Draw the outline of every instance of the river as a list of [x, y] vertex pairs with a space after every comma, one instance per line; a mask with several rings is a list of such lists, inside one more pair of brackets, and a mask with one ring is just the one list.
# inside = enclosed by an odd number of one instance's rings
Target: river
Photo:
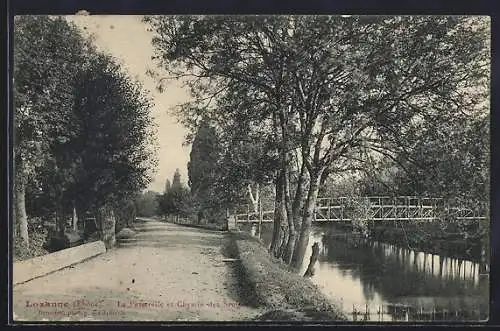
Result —
[[[383, 321], [485, 321], [489, 315], [489, 276], [480, 274], [479, 263], [420, 252], [407, 247], [399, 247], [385, 243], [357, 238], [347, 230], [331, 225], [313, 225], [305, 260], [302, 265], [301, 274], [305, 272], [312, 251], [311, 247], [314, 242], [318, 242], [320, 247], [320, 255], [311, 281], [317, 285], [324, 294], [340, 305], [350, 320]], [[266, 244], [270, 244], [272, 233], [272, 223], [264, 223], [261, 238]], [[239, 225], [242, 230], [252, 232], [251, 225]]]

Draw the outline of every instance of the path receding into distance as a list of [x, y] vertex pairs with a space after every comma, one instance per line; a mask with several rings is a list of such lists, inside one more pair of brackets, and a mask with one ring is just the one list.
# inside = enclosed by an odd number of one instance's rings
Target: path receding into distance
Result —
[[241, 298], [245, 296], [238, 283], [235, 262], [225, 260], [223, 248], [229, 239], [225, 233], [175, 225], [152, 220], [134, 223], [138, 232], [135, 238], [121, 241], [115, 249], [81, 263], [14, 287], [13, 292], [13, 304], [14, 320], [33, 321], [166, 321], [229, 321], [248, 320], [261, 313], [258, 309], [243, 305]]

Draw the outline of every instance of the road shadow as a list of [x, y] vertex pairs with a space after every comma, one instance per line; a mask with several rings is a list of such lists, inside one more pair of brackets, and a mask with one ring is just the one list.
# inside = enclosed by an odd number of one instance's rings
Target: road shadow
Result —
[[228, 232], [224, 236], [224, 241], [221, 250], [221, 254], [228, 259], [235, 259], [234, 261], [224, 262], [230, 264], [228, 268], [230, 272], [227, 273], [226, 280], [229, 286], [228, 291], [229, 297], [242, 305], [254, 308], [260, 307], [260, 304], [257, 298], [254, 286], [249, 282], [244, 269], [239, 258], [239, 254], [237, 246], [234, 240]]

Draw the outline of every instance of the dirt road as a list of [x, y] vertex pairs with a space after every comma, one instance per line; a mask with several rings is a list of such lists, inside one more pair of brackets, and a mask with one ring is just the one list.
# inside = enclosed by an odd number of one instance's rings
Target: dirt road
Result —
[[233, 262], [224, 260], [223, 249], [228, 239], [224, 233], [213, 231], [184, 227], [151, 220], [137, 223], [136, 227], [139, 231], [135, 238], [122, 241], [117, 248], [82, 263], [14, 287], [13, 292], [14, 320], [47, 321], [227, 321], [248, 320], [261, 313], [258, 309], [243, 305], [245, 293], [241, 293], [241, 289]]

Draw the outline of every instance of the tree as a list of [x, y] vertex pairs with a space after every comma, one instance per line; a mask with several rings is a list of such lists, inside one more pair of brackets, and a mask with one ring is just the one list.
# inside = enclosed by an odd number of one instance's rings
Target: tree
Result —
[[400, 138], [413, 128], [419, 126], [426, 127], [447, 122], [462, 111], [476, 108], [483, 100], [488, 78], [488, 22], [479, 17], [342, 17], [338, 16], [246, 17], [183, 16], [146, 18], [155, 32], [153, 40], [159, 65], [170, 73], [169, 79], [184, 78], [195, 99], [179, 108], [180, 117], [189, 129], [196, 128], [198, 118], [205, 116], [220, 123], [242, 119], [241, 126], [249, 128], [249, 136], [265, 126], [269, 129], [261, 132], [264, 139], [277, 141], [279, 174], [283, 179], [283, 189], [277, 187], [276, 192], [283, 191], [284, 211], [289, 223], [287, 250], [284, 259], [295, 267], [301, 266], [307, 246], [311, 224], [320, 186], [330, 175], [363, 169], [374, 153], [394, 158], [409, 148]]
[[172, 182], [171, 189], [177, 189], [181, 187], [182, 187], [181, 178], [180, 170], [177, 168], [173, 176]]
[[[347, 170], [357, 163], [362, 167], [366, 162], [368, 152], [373, 151], [386, 155], [403, 154], [407, 147], [407, 141], [400, 141], [406, 132], [417, 126], [424, 128], [440, 123], [446, 125], [451, 117], [458, 116], [463, 109], [476, 107], [478, 101], [482, 101], [481, 92], [475, 95], [469, 90], [476, 87], [482, 90], [487, 76], [487, 28], [482, 22], [463, 18], [398, 17], [394, 18], [363, 18], [340, 24], [340, 31], [329, 37], [339, 41], [336, 45], [314, 49], [321, 41], [309, 39], [315, 44], [304, 42], [302, 51], [311, 66], [301, 64], [296, 71], [297, 100], [300, 106], [299, 115], [302, 119], [300, 132], [303, 138], [303, 156], [311, 178], [300, 236], [297, 256], [301, 257], [306, 248], [311, 217], [321, 178], [323, 174]], [[324, 29], [322, 24], [322, 28], [303, 30], [305, 35], [314, 34]], [[471, 45], [462, 45], [465, 38]], [[480, 98], [470, 101], [471, 96]], [[320, 39], [329, 33], [322, 33]]]
[[206, 121], [203, 121], [200, 126], [193, 141], [190, 156], [190, 160], [188, 163], [188, 183], [192, 196], [199, 203], [200, 213], [209, 212], [217, 212], [221, 206], [219, 201], [216, 196], [215, 189], [217, 178], [219, 159], [220, 161], [220, 147], [218, 144], [218, 139], [214, 128], [209, 125]]
[[174, 207], [171, 194], [170, 195], [170, 191], [167, 192], [162, 194], [157, 197], [158, 205], [158, 209], [161, 216], [167, 216], [173, 213], [174, 211]]
[[16, 16], [15, 27], [14, 77], [15, 135], [15, 210], [21, 225], [21, 235], [27, 243], [25, 200], [25, 190], [27, 183], [46, 196], [56, 214], [60, 232], [64, 231], [65, 218], [75, 205], [80, 215], [91, 209], [101, 222], [107, 247], [112, 246], [114, 239], [114, 209], [121, 205], [129, 204], [131, 197], [148, 184], [155, 161], [154, 128], [149, 111], [151, 104], [141, 86], [129, 78], [113, 58], [95, 49], [92, 44], [92, 40], [83, 38], [76, 27], [63, 19], [44, 16]]
[[120, 66], [110, 56], [100, 53], [90, 55], [88, 64], [75, 89], [75, 112], [81, 133], [74, 139], [69, 141], [65, 150], [69, 154], [68, 158], [72, 160], [74, 183], [67, 193], [77, 201], [78, 210], [93, 210], [97, 217], [107, 223], [105, 215], [112, 217], [112, 210], [117, 202], [130, 199], [135, 193], [144, 189], [151, 180], [152, 170], [156, 162], [156, 156], [153, 149], [154, 128], [150, 112], [151, 102], [139, 83], [130, 79]]
[[129, 198], [121, 200], [119, 205], [113, 209], [114, 214], [116, 218], [115, 233], [119, 232], [125, 227], [129, 227], [134, 221], [135, 223], [136, 216], [142, 216], [136, 205], [134, 197], [129, 197]]
[[168, 192], [170, 190], [171, 186], [170, 180], [168, 178], [165, 183], [165, 188], [164, 193]]
[[188, 217], [192, 215], [193, 210], [192, 205], [193, 207], [193, 202], [191, 199], [191, 195], [189, 190], [186, 186], [182, 186], [174, 189], [170, 192], [171, 199], [173, 207], [172, 213], [177, 217]]
[[179, 216], [186, 217], [191, 216], [194, 206], [189, 189], [181, 183], [181, 177], [179, 169], [176, 169], [173, 176], [172, 185], [168, 192], [166, 192], [158, 198], [158, 204], [160, 211], [163, 215], [174, 215], [178, 218]]
[[159, 210], [159, 196], [161, 195], [156, 192], [147, 190], [146, 192], [137, 194], [135, 200], [135, 204], [138, 216], [143, 217], [151, 217], [158, 214]]
[[49, 151], [52, 145], [63, 142], [72, 137], [76, 132], [67, 124], [71, 123], [73, 102], [72, 87], [83, 61], [84, 56], [89, 46], [87, 42], [79, 33], [76, 27], [68, 23], [63, 18], [51, 18], [44, 16], [17, 16], [14, 20], [14, 66], [13, 70], [14, 124], [14, 166], [15, 170], [14, 183], [14, 219], [19, 228], [19, 233], [27, 246], [29, 242], [27, 227], [27, 218], [25, 204], [25, 189], [28, 182], [35, 180], [37, 170], [44, 165], [50, 155]]

